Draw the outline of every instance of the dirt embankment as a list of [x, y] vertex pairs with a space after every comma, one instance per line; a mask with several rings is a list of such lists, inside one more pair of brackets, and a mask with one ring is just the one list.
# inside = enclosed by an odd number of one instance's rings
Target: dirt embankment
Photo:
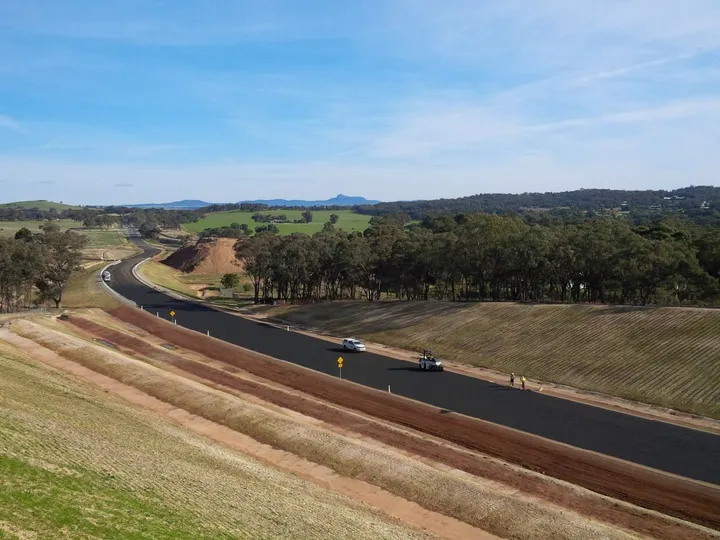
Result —
[[199, 240], [197, 244], [179, 249], [160, 262], [185, 273], [208, 275], [220, 275], [230, 273], [238, 273], [242, 271], [242, 264], [236, 259], [234, 247], [237, 239], [227, 238], [220, 238]]
[[[397, 512], [408, 505], [378, 500], [373, 489], [362, 491], [372, 498], [371, 504], [417, 526], [433, 511], [505, 537], [523, 540], [554, 540], [558, 538], [604, 538], [608, 540], [637, 538], [616, 523], [604, 523], [571, 510], [522, 494], [501, 484], [466, 474], [409, 452], [396, 450], [373, 439], [283, 407], [274, 407], [266, 401], [186, 373], [159, 360], [158, 356], [128, 355], [126, 347], [101, 339], [105, 346], [95, 345], [86, 340], [98, 339], [94, 334], [63, 323], [46, 320], [38, 324], [22, 321], [14, 330], [73, 361], [133, 387], [189, 413], [220, 424], [262, 443], [295, 455], [282, 457], [272, 464], [284, 469], [299, 456], [313, 463], [302, 468], [316, 479], [318, 470], [328, 466], [341, 477], [331, 476], [329, 487], [337, 490], [349, 478], [366, 482], [419, 505], [412, 515], [399, 516]], [[98, 321], [114, 335], [114, 328], [127, 337], [139, 336], [143, 343], [153, 343], [162, 354], [170, 344], [142, 330], [101, 314]], [[442, 538], [485, 538], [486, 534], [439, 518], [433, 526], [421, 525], [428, 531], [437, 531]], [[677, 523], [656, 536], [660, 538], [679, 537], [694, 539], [706, 539], [714, 537], [686, 523]], [[221, 362], [175, 347], [173, 355], [216, 366], [224, 366]], [[269, 395], [277, 391], [308, 399], [308, 397], [253, 376], [252, 381], [266, 387]], [[497, 465], [529, 477], [533, 474], [497, 461]], [[230, 366], [225, 366], [240, 380], [252, 376]], [[363, 422], [388, 425], [364, 415]], [[684, 532], [689, 526], [691, 534], [668, 534], [670, 530]], [[566, 486], [569, 490], [582, 491], [578, 487]], [[336, 409], [323, 402], [324, 409]], [[211, 438], [218, 438], [214, 428]]]
[[[9, 496], [7, 508], [0, 506], [0, 538], [24, 538], [55, 538], [65, 524], [75, 538], [116, 538], [118, 531], [143, 529], [143, 538], [194, 538], [208, 540], [217, 538], [296, 537], [312, 539], [398, 538], [463, 540], [473, 538], [488, 540], [498, 539], [458, 521], [431, 512], [360, 481], [341, 478], [326, 469], [256, 441], [238, 432], [186, 411], [97, 371], [99, 365], [108, 365], [163, 388], [179, 383], [192, 390], [193, 382], [181, 379], [82, 339], [34, 323], [37, 319], [12, 325], [46, 344], [22, 337], [8, 328], [0, 328], [0, 401], [1, 453], [44, 472], [25, 475], [9, 468], [3, 478]], [[33, 494], [53, 492], [44, 512], [39, 512]], [[131, 408], [112, 398], [115, 394], [136, 407]], [[100, 391], [94, 391], [77, 380], [89, 383]], [[146, 497], [134, 497], [143, 493], [152, 493], [151, 501]], [[59, 374], [57, 370], [69, 374], [74, 381]], [[27, 497], [11, 497], [15, 494], [31, 494]], [[70, 358], [81, 354], [82, 361]]]
[[[321, 375], [299, 367], [275, 360], [167, 323], [138, 310], [122, 307], [111, 311], [118, 318], [142, 328], [169, 342], [239, 368], [259, 377], [299, 390], [317, 398], [438, 437], [472, 450], [495, 456], [513, 463], [634, 504], [714, 528], [720, 528], [720, 489], [563, 445], [453, 413], [443, 414], [436, 408]], [[434, 449], [437, 458], [459, 469], [476, 474], [477, 470], [450, 450]], [[426, 452], [429, 448], [410, 447], [409, 451]], [[398, 444], [390, 439], [387, 444]]]

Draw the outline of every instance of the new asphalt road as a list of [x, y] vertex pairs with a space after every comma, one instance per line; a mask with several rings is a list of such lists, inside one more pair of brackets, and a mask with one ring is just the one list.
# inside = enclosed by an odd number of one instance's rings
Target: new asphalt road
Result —
[[386, 391], [390, 384], [392, 393], [561, 442], [691, 478], [720, 485], [720, 436], [632, 416], [553, 397], [536, 392], [519, 390], [450, 372], [421, 372], [416, 369], [416, 364], [370, 353], [343, 353], [340, 347], [329, 342], [217, 311], [201, 305], [177, 300], [142, 284], [132, 276], [132, 267], [156, 251], [146, 247], [145, 253], [111, 268], [113, 289], [151, 313], [170, 320], [169, 311], [175, 311], [177, 324], [204, 333], [209, 330], [211, 335], [222, 340], [318, 371], [338, 376], [337, 358], [342, 354], [345, 361], [341, 377], [367, 386]]

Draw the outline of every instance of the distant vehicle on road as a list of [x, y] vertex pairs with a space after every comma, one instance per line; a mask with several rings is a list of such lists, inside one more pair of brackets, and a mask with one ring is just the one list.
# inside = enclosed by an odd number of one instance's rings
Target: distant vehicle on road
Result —
[[110, 272], [106, 271], [104, 273], [103, 271], [102, 277], [103, 281], [108, 282], [112, 281], [111, 280], [111, 276]]
[[366, 347], [361, 341], [354, 338], [347, 338], [343, 340], [342, 346], [344, 350], [348, 351], [361, 352], [366, 352]]
[[420, 370], [439, 371], [445, 371], [441, 361], [439, 359], [435, 358], [431, 350], [424, 350], [420, 357], [418, 366]]

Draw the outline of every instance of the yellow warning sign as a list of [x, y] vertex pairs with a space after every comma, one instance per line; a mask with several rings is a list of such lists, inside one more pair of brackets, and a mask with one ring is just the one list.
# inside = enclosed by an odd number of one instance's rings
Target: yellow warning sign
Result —
[[338, 367], [342, 367], [344, 361], [342, 357], [338, 357], [337, 361], [338, 365]]
[[174, 317], [176, 313], [175, 312], [171, 310], [170, 313], [169, 313], [171, 317]]

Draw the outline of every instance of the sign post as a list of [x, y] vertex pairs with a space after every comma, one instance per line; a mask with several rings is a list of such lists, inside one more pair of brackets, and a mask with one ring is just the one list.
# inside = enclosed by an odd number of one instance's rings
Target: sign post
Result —
[[175, 320], [175, 316], [176, 314], [174, 310], [171, 310], [169, 313], [172, 319], [174, 324], [176, 324]]
[[343, 363], [344, 361], [342, 357], [338, 357], [337, 362], [339, 370], [339, 378], [342, 378], [342, 371]]

